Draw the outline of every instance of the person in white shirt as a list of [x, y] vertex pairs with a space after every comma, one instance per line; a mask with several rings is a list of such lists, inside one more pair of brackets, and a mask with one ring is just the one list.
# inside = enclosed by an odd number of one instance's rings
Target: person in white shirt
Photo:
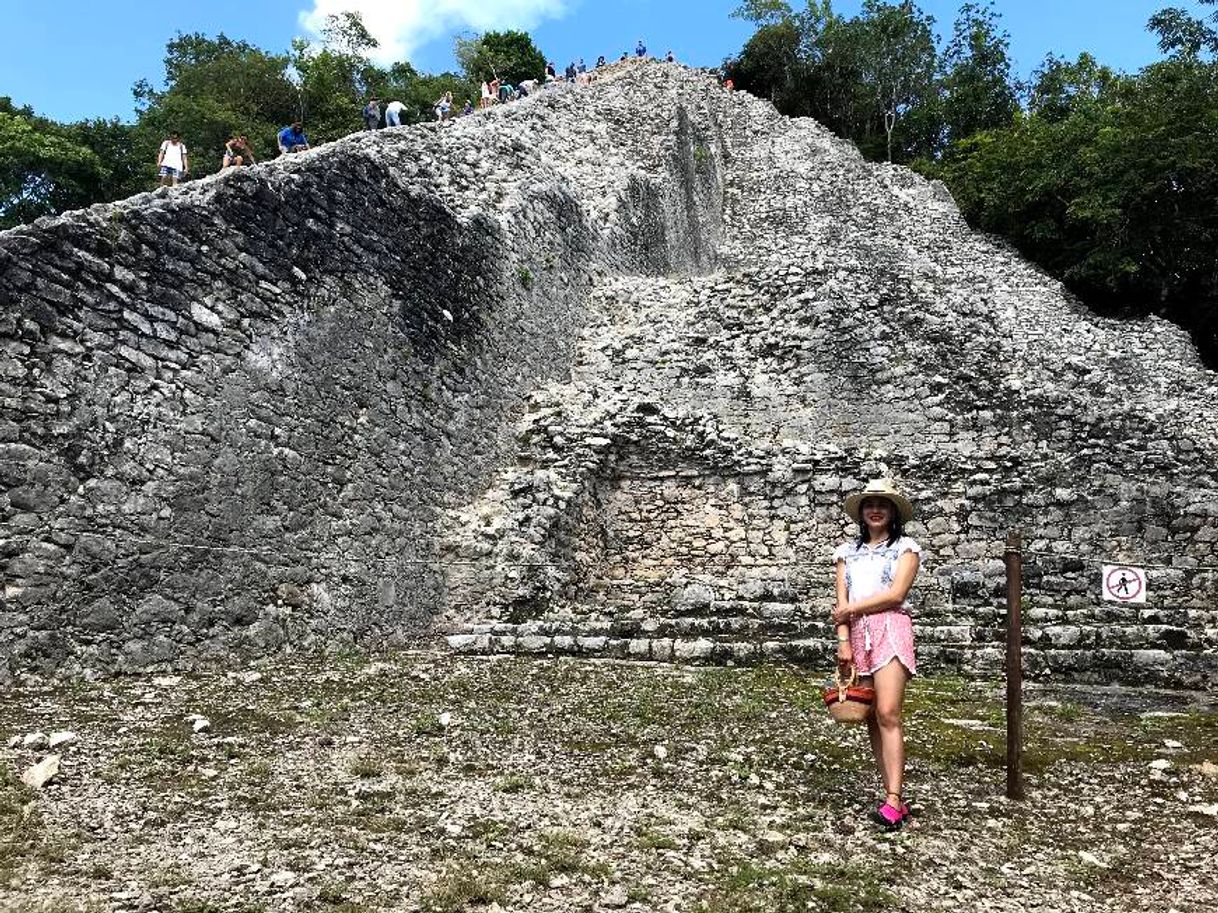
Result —
[[385, 110], [386, 127], [393, 127], [401, 125], [401, 115], [405, 107], [402, 102], [395, 100], [387, 104]]
[[160, 184], [164, 186], [176, 186], [181, 178], [187, 174], [189, 169], [188, 152], [186, 147], [181, 141], [180, 134], [175, 131], [160, 146], [157, 159], [157, 165]]
[[917, 674], [909, 593], [920, 568], [922, 547], [904, 534], [904, 524], [913, 518], [913, 505], [889, 479], [879, 479], [846, 499], [844, 510], [857, 525], [858, 536], [834, 551], [837, 601], [831, 617], [837, 631], [839, 664], [846, 669], [854, 667], [860, 675], [871, 677], [875, 691], [874, 713], [868, 720], [869, 736], [886, 795], [871, 817], [885, 829], [897, 829], [907, 822], [911, 811], [903, 799], [905, 756], [902, 710], [907, 681]]

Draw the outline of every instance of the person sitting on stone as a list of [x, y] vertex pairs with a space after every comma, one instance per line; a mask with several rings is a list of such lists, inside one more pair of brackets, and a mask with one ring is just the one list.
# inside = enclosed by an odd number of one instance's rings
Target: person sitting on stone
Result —
[[464, 116], [473, 113], [474, 108], [473, 107], [472, 100], [467, 98], [465, 102], [461, 114]]
[[489, 85], [491, 106], [500, 102], [500, 90], [502, 83], [499, 77], [495, 76], [491, 81]]
[[669, 63], [675, 63], [675, 56], [673, 51], [669, 50], [666, 55], [665, 60]]
[[301, 122], [295, 120], [291, 125], [282, 129], [277, 137], [280, 154], [289, 154], [307, 151], [310, 147]]
[[234, 137], [226, 142], [222, 162], [222, 170], [232, 167], [239, 167], [245, 165], [251, 165], [255, 163], [255, 157], [246, 136], [242, 134]]
[[608, 64], [604, 55], [599, 55], [595, 65], [597, 69], [605, 67]]
[[644, 58], [647, 54], [647, 49], [642, 39], [640, 38], [636, 46], [635, 53], [636, 58]]

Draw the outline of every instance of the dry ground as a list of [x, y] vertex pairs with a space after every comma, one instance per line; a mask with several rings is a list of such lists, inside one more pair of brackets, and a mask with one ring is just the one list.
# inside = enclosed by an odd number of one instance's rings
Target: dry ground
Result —
[[[912, 794], [921, 811], [916, 828], [878, 835], [864, 815], [878, 794], [860, 730], [833, 726], [817, 703], [818, 676], [796, 667], [696, 668], [567, 659], [467, 658], [434, 652], [406, 652], [384, 656], [276, 660], [240, 672], [25, 685], [0, 694], [0, 744], [35, 731], [74, 730], [79, 738], [63, 750], [61, 773], [38, 792], [23, 786], [18, 775], [47, 752], [0, 748], [0, 909], [20, 911], [230, 911], [529, 910], [802, 911], [1075, 910], [1212, 912], [1218, 901], [1218, 770], [1218, 710], [1202, 696], [1029, 689], [1028, 803], [1005, 803], [1001, 693], [998, 684], [927, 678], [914, 683], [908, 713]], [[194, 733], [192, 714], [205, 715], [211, 726]]]

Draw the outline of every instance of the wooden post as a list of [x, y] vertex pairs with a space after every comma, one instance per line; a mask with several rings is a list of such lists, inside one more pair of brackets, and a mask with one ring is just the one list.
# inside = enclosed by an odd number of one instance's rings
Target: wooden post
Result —
[[1008, 535], [1004, 559], [1006, 571], [1007, 595], [1006, 675], [1007, 679], [1006, 710], [1006, 753], [1007, 775], [1006, 796], [1013, 800], [1025, 799], [1022, 771], [1022, 678], [1022, 626], [1021, 622], [1022, 572], [1021, 535], [1016, 531]]

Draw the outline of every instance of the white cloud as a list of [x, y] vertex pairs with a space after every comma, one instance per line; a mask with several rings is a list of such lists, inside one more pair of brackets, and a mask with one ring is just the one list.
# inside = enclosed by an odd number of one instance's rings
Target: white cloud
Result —
[[566, 11], [568, 0], [313, 0], [313, 8], [300, 14], [301, 26], [317, 36], [329, 15], [352, 11], [360, 13], [366, 27], [380, 44], [371, 56], [376, 62], [386, 64], [411, 57], [418, 47], [432, 40], [466, 29], [481, 31], [511, 28], [530, 30], [546, 18], [559, 17]]

